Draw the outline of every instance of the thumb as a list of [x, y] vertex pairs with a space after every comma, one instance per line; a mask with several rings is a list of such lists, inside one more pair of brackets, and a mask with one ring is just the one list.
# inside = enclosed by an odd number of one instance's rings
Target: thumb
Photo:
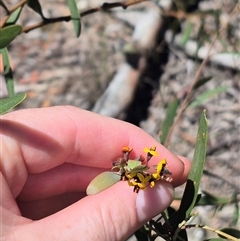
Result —
[[69, 240], [75, 241], [80, 240], [90, 241], [95, 240], [102, 241], [125, 240], [135, 231], [145, 223], [168, 207], [173, 199], [173, 187], [168, 182], [157, 182], [154, 188], [148, 188], [145, 190], [140, 190], [139, 193], [134, 193], [132, 188], [131, 188], [124, 182], [120, 182], [109, 188], [95, 195], [86, 197], [63, 210], [53, 215], [27, 225], [32, 225], [32, 227], [28, 229], [28, 235], [33, 236], [28, 240], [36, 240], [36, 237], [41, 237], [41, 240], [60, 240], [58, 241]]

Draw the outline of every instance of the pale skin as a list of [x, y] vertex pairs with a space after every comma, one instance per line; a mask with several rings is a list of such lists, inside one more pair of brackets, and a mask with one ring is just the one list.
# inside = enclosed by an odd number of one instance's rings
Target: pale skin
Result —
[[[168, 207], [173, 199], [173, 188], [182, 184], [186, 181], [190, 166], [190, 161], [183, 157], [177, 157], [142, 130], [128, 123], [102, 116], [73, 107], [62, 106], [40, 109], [31, 109], [13, 112], [2, 116], [0, 128], [1, 138], [1, 201], [0, 239], [8, 241], [36, 241], [44, 240], [73, 241], [78, 240], [119, 241], [124, 240], [147, 221]], [[171, 184], [163, 181], [157, 182], [155, 187], [144, 190], [140, 190], [138, 194], [133, 192], [133, 188], [128, 186], [126, 182], [122, 181], [95, 195], [86, 196], [85, 192], [88, 184], [96, 175], [111, 168], [111, 163], [122, 155], [121, 150], [123, 146], [133, 147], [132, 155], [140, 156], [144, 147], [150, 147], [155, 145], [160, 157], [153, 157], [150, 162], [153, 166], [158, 163], [161, 158], [166, 158], [169, 170], [173, 173], [173, 180]]]

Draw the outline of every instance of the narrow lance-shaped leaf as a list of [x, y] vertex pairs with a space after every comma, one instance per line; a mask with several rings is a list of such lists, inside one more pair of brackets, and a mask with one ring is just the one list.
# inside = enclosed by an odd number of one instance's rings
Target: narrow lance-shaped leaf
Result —
[[219, 31], [220, 27], [220, 20], [221, 12], [223, 12], [219, 9], [216, 9], [214, 12], [215, 23], [216, 31]]
[[42, 8], [38, 0], [28, 0], [27, 5], [28, 3], [28, 6], [41, 16], [43, 19], [44, 20], [45, 18], [42, 11]]
[[26, 94], [25, 93], [21, 93], [19, 94], [15, 94], [17, 95], [4, 99], [0, 99], [0, 115], [4, 114], [5, 113], [16, 106], [20, 103], [26, 98]]
[[15, 93], [14, 88], [14, 82], [13, 73], [10, 64], [9, 57], [8, 53], [7, 48], [4, 48], [0, 50], [0, 52], [2, 56], [3, 65], [4, 69], [4, 75], [7, 88], [8, 92], [8, 96], [10, 97], [14, 96]]
[[119, 174], [114, 172], [104, 172], [100, 174], [93, 179], [88, 186], [86, 191], [87, 195], [93, 195], [98, 193], [110, 187], [119, 181], [120, 181], [120, 177], [121, 178]]
[[179, 100], [177, 99], [169, 103], [169, 104], [166, 111], [166, 114], [161, 127], [162, 135], [161, 133], [160, 140], [161, 144], [165, 144], [165, 141], [169, 131], [172, 125], [173, 125], [174, 119], [176, 115], [179, 104]]
[[226, 91], [229, 87], [227, 86], [219, 86], [214, 89], [210, 90], [208, 90], [202, 94], [197, 97], [189, 106], [189, 108], [193, 108], [197, 106], [198, 106], [204, 102], [208, 100], [214, 96], [221, 93]]
[[21, 6], [18, 8], [12, 13], [11, 14], [6, 22], [5, 26], [6, 25], [11, 25], [16, 23], [20, 15], [23, 8], [23, 6]]
[[0, 29], [0, 39], [1, 37], [0, 45], [0, 49], [4, 48], [8, 45], [21, 33], [22, 29], [22, 27], [18, 25], [12, 25], [5, 27], [2, 29]]
[[188, 178], [181, 203], [178, 213], [178, 221], [179, 223], [189, 217], [196, 202], [198, 195], [198, 193], [200, 182], [202, 175], [205, 163], [208, 132], [207, 122], [206, 117], [206, 111], [204, 110], [201, 117], [198, 131], [196, 145], [192, 164], [190, 172]]
[[193, 28], [193, 24], [190, 22], [188, 22], [187, 25], [184, 30], [183, 33], [180, 43], [180, 46], [185, 47], [185, 46], [189, 40], [190, 38], [191, 33]]
[[198, 79], [196, 83], [195, 83], [193, 88], [194, 90], [198, 89], [198, 88], [206, 83], [212, 79], [212, 76], [209, 76], [205, 77]]
[[239, 213], [240, 215], [239, 210], [239, 206], [237, 201], [235, 204], [233, 215], [233, 222], [232, 220], [233, 225], [236, 225], [238, 223], [239, 217]]
[[201, 196], [201, 198], [197, 204], [197, 205], [201, 206], [210, 205], [218, 206], [227, 204], [231, 202], [231, 198], [227, 198], [215, 196], [205, 191], [202, 191], [203, 194], [205, 194]]
[[76, 0], [67, 0], [67, 3], [71, 14], [71, 18], [74, 28], [75, 32], [77, 37], [79, 37], [81, 33], [81, 17], [79, 11], [77, 7]]

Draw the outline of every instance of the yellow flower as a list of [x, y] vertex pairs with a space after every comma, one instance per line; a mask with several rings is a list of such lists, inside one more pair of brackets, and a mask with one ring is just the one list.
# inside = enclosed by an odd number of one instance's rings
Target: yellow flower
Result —
[[151, 148], [144, 148], [143, 152], [144, 151], [146, 154], [147, 152], [147, 155], [151, 157], [154, 156], [158, 156], [158, 154], [156, 150], [156, 146], [152, 146]]
[[158, 164], [155, 172], [153, 173], [148, 171], [149, 168], [148, 163], [152, 156], [158, 156], [156, 149], [156, 145], [149, 148], [144, 148], [143, 151], [147, 153], [146, 161], [142, 155], [137, 159], [129, 159], [130, 152], [134, 149], [127, 146], [122, 148], [123, 156], [122, 158], [118, 158], [117, 161], [113, 162], [113, 169], [119, 169], [118, 174], [120, 176], [120, 180], [128, 181], [128, 186], [134, 186], [133, 191], [137, 193], [140, 189], [145, 190], [149, 185], [152, 189], [155, 185], [156, 181], [161, 180], [159, 179], [165, 180], [171, 182], [172, 180], [171, 176], [172, 174], [166, 167], [167, 163], [166, 159], [162, 159]]
[[155, 185], [155, 182], [154, 181], [150, 181], [150, 186], [152, 189]]
[[154, 173], [152, 174], [152, 178], [156, 180], [160, 180], [161, 178], [161, 173], [163, 169], [166, 165], [167, 163], [166, 159], [163, 159], [158, 163], [156, 173]]
[[140, 183], [132, 179], [133, 180], [128, 180], [128, 185], [130, 186], [132, 186], [137, 187], [135, 188], [139, 190], [140, 189], [145, 189], [146, 187], [146, 185], [142, 183]]
[[151, 178], [151, 175], [145, 175], [142, 173], [137, 173], [134, 178], [128, 180], [128, 185], [130, 186], [134, 186], [134, 191], [137, 192], [141, 189], [143, 190], [146, 189], [147, 185], [148, 185]]
[[150, 178], [151, 180], [151, 175], [144, 175], [140, 173], [137, 173], [137, 177], [138, 177], [141, 183], [149, 183]]
[[134, 177], [138, 174], [133, 172], [129, 172], [124, 175], [129, 179], [135, 178]]

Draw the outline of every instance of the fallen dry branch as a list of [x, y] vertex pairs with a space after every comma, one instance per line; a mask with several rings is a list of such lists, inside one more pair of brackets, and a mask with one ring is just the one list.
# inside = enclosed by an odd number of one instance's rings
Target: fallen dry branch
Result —
[[[213, 63], [214, 64], [233, 69], [238, 70], [240, 70], [240, 54], [238, 53], [218, 53], [216, 49], [212, 48], [209, 54], [209, 61]], [[174, 44], [185, 51], [186, 54], [192, 57], [196, 57], [202, 60], [208, 57], [209, 48], [205, 46], [198, 48], [198, 44], [197, 42], [192, 40], [188, 40], [184, 47], [183, 45], [182, 47], [182, 36], [183, 35], [179, 34], [174, 37]], [[172, 36], [172, 32], [168, 31], [165, 36], [166, 41], [171, 44]]]
[[92, 111], [105, 115], [113, 117], [118, 117], [130, 104], [134, 96], [134, 93], [138, 85], [140, 77], [144, 70], [145, 69], [148, 55], [156, 46], [156, 37], [159, 32], [159, 30], [162, 26], [162, 19], [159, 10], [157, 6], [150, 8], [140, 21], [136, 24], [132, 37], [132, 42], [128, 45], [131, 50], [135, 53], [139, 54], [139, 58], [138, 65], [136, 68], [132, 66], [127, 61], [120, 67], [115, 76], [106, 90], [96, 103]]

